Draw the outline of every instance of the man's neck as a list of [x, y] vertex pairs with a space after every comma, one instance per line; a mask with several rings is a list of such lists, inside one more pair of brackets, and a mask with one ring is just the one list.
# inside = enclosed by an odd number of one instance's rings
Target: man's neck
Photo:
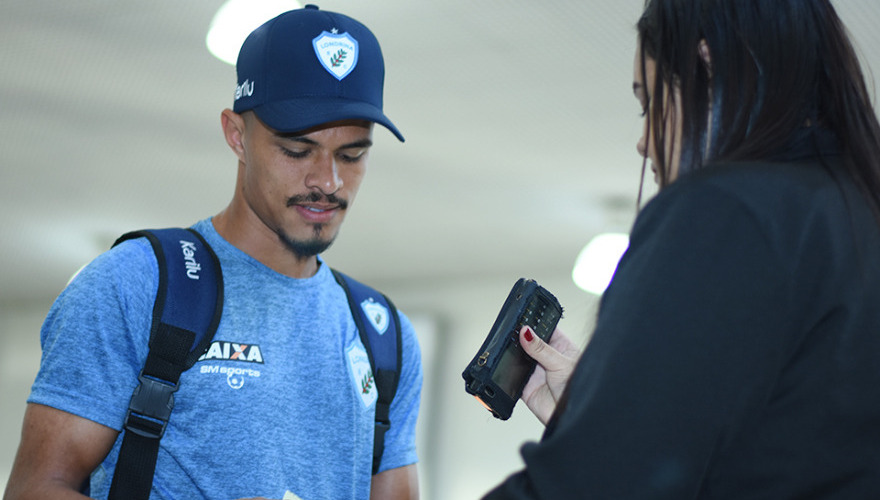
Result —
[[258, 220], [249, 220], [245, 217], [236, 217], [234, 208], [230, 206], [212, 218], [213, 225], [218, 234], [231, 244], [273, 270], [288, 277], [302, 279], [314, 276], [319, 269], [320, 264], [316, 256], [302, 258], [294, 254], [281, 240], [276, 234]]

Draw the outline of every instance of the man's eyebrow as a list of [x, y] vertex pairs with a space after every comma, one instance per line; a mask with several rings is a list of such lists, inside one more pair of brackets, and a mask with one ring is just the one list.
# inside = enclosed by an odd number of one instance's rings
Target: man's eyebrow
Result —
[[354, 149], [367, 148], [372, 147], [373, 143], [370, 139], [366, 138], [341, 146], [339, 149]]
[[303, 136], [294, 135], [294, 134], [281, 133], [277, 133], [276, 136], [282, 139], [312, 145], [318, 145], [318, 142]]
[[[284, 134], [278, 134], [278, 137], [291, 141], [314, 146], [319, 144], [318, 142], [309, 138], [304, 136], [300, 136]], [[367, 148], [372, 147], [373, 143], [370, 138], [365, 138], [341, 146], [337, 149], [344, 149]]]

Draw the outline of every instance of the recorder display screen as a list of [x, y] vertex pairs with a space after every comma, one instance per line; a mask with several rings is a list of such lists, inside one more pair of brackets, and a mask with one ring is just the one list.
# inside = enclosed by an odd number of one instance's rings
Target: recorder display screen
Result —
[[519, 398], [518, 391], [521, 389], [519, 385], [527, 378], [533, 366], [533, 361], [518, 345], [510, 344], [504, 351], [492, 376], [493, 382], [509, 396], [513, 399]]

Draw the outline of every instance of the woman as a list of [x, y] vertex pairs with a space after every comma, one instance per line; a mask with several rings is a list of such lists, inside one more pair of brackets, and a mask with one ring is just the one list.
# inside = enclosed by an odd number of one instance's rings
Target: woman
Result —
[[548, 426], [541, 442], [528, 444], [521, 450], [527, 467], [491, 492], [486, 498], [671, 498], [872, 498], [880, 491], [880, 163], [880, 132], [854, 51], [829, 0], [649, 0], [638, 24], [639, 46], [635, 60], [634, 90], [646, 113], [645, 131], [638, 150], [651, 161], [661, 192], [640, 212], [631, 233], [631, 244], [603, 298], [594, 335], [575, 369], [571, 345], [562, 337], [549, 347], [526, 331], [520, 333], [524, 346], [541, 364], [522, 399]]

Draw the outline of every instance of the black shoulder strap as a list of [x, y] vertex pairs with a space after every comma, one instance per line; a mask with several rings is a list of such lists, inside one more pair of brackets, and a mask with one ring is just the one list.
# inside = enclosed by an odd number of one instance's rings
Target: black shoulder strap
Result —
[[143, 369], [139, 376], [140, 383], [133, 393], [124, 426], [123, 440], [109, 495], [110, 500], [147, 500], [150, 495], [160, 440], [163, 435], [174, 404], [173, 395], [176, 391], [181, 373], [191, 367], [207, 349], [219, 324], [223, 303], [223, 282], [219, 260], [202, 236], [192, 229], [171, 228], [167, 229], [134, 231], [121, 236], [113, 246], [132, 238], [146, 237], [151, 244], [157, 259], [159, 271], [158, 293], [154, 305], [148, 355]]
[[386, 296], [338, 271], [333, 270], [333, 274], [346, 293], [352, 314], [371, 364], [378, 392], [376, 405], [373, 462], [372, 473], [377, 474], [384, 449], [384, 435], [390, 428], [390, 407], [397, 390], [401, 367], [401, 332], [400, 319], [396, 308]]

